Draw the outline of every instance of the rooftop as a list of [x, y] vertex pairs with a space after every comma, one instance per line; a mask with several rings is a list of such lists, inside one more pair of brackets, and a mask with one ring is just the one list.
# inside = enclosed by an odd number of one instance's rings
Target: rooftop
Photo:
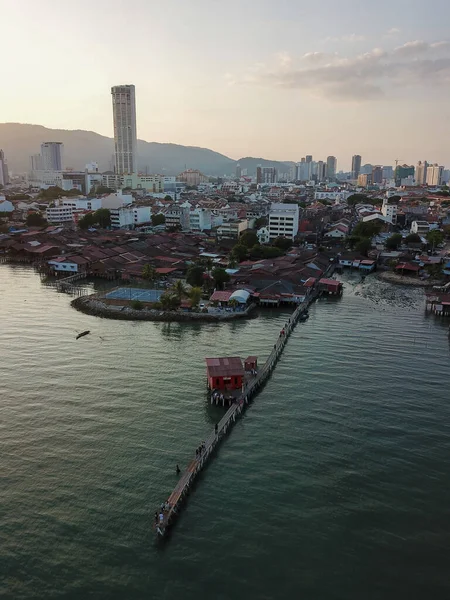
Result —
[[219, 377], [244, 376], [244, 370], [241, 358], [237, 357], [225, 357], [221, 358], [206, 358], [205, 360], [207, 368], [208, 377]]

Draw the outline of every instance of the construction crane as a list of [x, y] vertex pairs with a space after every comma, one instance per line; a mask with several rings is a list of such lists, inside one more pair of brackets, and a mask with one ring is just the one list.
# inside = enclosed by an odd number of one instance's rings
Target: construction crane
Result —
[[398, 164], [398, 163], [403, 159], [395, 159], [395, 164], [397, 170]]

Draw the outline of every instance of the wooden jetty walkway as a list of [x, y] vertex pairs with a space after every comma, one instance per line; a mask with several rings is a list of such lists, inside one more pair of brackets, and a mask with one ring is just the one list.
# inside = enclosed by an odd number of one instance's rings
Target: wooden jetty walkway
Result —
[[291, 334], [301, 317], [307, 310], [309, 306], [320, 294], [319, 288], [315, 287], [301, 304], [299, 304], [285, 325], [264, 365], [258, 371], [256, 376], [247, 382], [241, 393], [227, 411], [219, 422], [216, 427], [206, 440], [204, 446], [199, 454], [191, 460], [187, 468], [181, 476], [176, 486], [165, 503], [163, 503], [155, 515], [155, 521], [154, 528], [159, 537], [164, 537], [169, 527], [179, 514], [182, 503], [192, 486], [197, 476], [208, 461], [215, 449], [239, 416], [244, 411], [252, 397], [257, 394], [260, 389], [265, 383], [276, 365]]

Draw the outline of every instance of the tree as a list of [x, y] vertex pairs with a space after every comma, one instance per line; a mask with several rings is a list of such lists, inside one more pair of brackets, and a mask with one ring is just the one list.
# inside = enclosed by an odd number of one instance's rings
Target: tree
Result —
[[382, 223], [379, 221], [372, 221], [366, 222], [360, 221], [352, 231], [352, 235], [358, 237], [366, 237], [371, 238], [381, 232], [382, 227]]
[[395, 233], [386, 240], [386, 249], [392, 250], [396, 250], [401, 244], [403, 239], [401, 234], [399, 233]]
[[167, 194], [164, 198], [164, 200], [169, 201], [173, 201], [173, 200], [172, 196], [168, 195]]
[[41, 213], [37, 212], [33, 212], [29, 214], [28, 214], [26, 218], [26, 225], [29, 226], [43, 227], [47, 225], [47, 221], [46, 220], [42, 215]]
[[155, 268], [151, 265], [150, 264], [146, 264], [143, 268], [142, 273], [142, 278], [148, 281], [154, 281], [156, 278], [157, 273], [156, 272]]
[[247, 248], [249, 248], [253, 246], [258, 243], [258, 237], [254, 231], [248, 230], [244, 232], [240, 238], [238, 246], [239, 245], [241, 245]]
[[179, 307], [180, 303], [180, 302], [176, 294], [169, 292], [165, 292], [167, 293], [162, 294], [160, 298], [160, 302], [163, 309], [168, 310], [175, 310]]
[[177, 280], [173, 286], [172, 290], [174, 294], [178, 297], [179, 302], [181, 303], [182, 298], [186, 296], [187, 294], [186, 288], [181, 280]]
[[364, 194], [357, 193], [352, 195], [347, 198], [347, 203], [349, 206], [353, 206], [357, 204], [363, 204], [367, 203], [368, 199], [368, 197]]
[[191, 302], [191, 306], [194, 307], [198, 306], [202, 296], [202, 289], [199, 287], [192, 287], [189, 293], [189, 297]]
[[92, 187], [89, 193], [89, 196], [92, 197], [96, 195], [101, 195], [113, 193], [114, 191], [113, 189], [106, 186], [100, 185], [96, 185], [98, 186], [92, 186]]
[[94, 226], [95, 222], [95, 214], [94, 212], [90, 212], [85, 215], [81, 218], [79, 219], [78, 223], [78, 227], [81, 229], [89, 229], [89, 228]]
[[259, 229], [266, 226], [268, 223], [268, 218], [266, 217], [260, 217], [255, 220], [255, 229]]
[[94, 213], [95, 221], [101, 228], [105, 228], [110, 227], [111, 223], [111, 215], [109, 210], [105, 208], [100, 208]]
[[420, 244], [421, 242], [421, 237], [416, 233], [410, 233], [405, 239], [406, 244]]
[[272, 246], [263, 246], [262, 249], [262, 258], [270, 259], [271, 258], [276, 258], [283, 255], [283, 251], [279, 248]]
[[153, 214], [151, 217], [152, 225], [155, 226], [165, 224], [165, 216], [161, 213], [157, 213], [159, 214]]
[[143, 303], [139, 300], [133, 300], [130, 304], [131, 308], [134, 310], [142, 310], [143, 308]]
[[232, 258], [233, 258], [239, 262], [243, 260], [247, 257], [248, 247], [239, 243], [232, 248], [231, 254]]
[[361, 238], [359, 242], [357, 243], [355, 248], [357, 252], [365, 256], [367, 256], [368, 252], [371, 248], [372, 247], [371, 240], [368, 238]]
[[212, 272], [212, 276], [214, 281], [216, 285], [219, 289], [222, 289], [224, 284], [228, 282], [230, 280], [230, 276], [226, 271], [225, 269], [221, 268], [215, 268]]
[[433, 248], [443, 243], [444, 239], [444, 233], [438, 230], [432, 230], [427, 233], [426, 237], [428, 242]]
[[203, 285], [204, 279], [205, 268], [201, 265], [190, 265], [187, 271], [186, 280], [188, 284], [194, 287], [199, 287]]
[[273, 245], [278, 248], [285, 251], [292, 247], [292, 240], [283, 236], [279, 236], [274, 240]]

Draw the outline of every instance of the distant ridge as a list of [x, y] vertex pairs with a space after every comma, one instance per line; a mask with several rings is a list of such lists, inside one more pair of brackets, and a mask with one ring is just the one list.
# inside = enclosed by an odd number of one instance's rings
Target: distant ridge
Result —
[[[12, 172], [25, 172], [29, 170], [29, 156], [40, 152], [40, 144], [45, 141], [59, 141], [64, 142], [65, 166], [82, 170], [87, 162], [98, 161], [101, 172], [109, 169], [114, 149], [113, 139], [91, 131], [52, 129], [39, 125], [15, 123], [0, 123], [0, 148], [4, 149]], [[218, 176], [235, 173], [236, 164], [240, 164], [242, 169], [248, 169], [248, 175], [254, 175], [258, 164], [275, 167], [281, 172], [287, 172], [293, 163], [286, 163], [259, 158], [248, 157], [235, 160], [209, 149], [192, 146], [186, 146], [168, 143], [147, 142], [143, 140], [138, 140], [139, 168], [144, 171], [169, 175], [176, 175], [186, 168], [198, 169], [208, 176]]]

